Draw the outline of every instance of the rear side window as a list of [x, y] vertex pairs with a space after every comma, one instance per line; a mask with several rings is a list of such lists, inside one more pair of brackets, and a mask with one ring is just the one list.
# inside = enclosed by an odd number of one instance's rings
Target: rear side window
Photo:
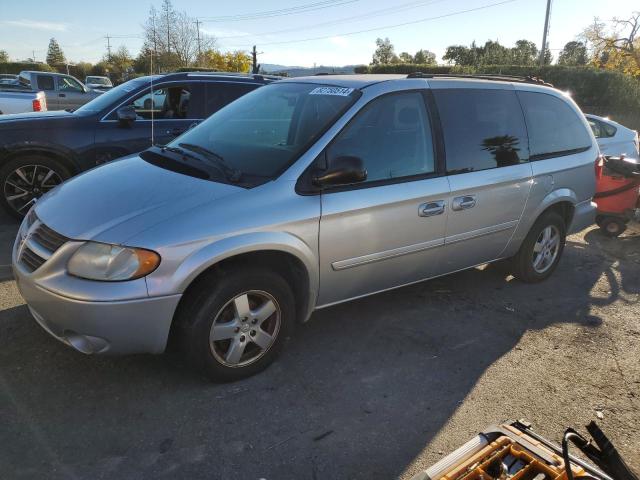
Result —
[[41, 90], [55, 90], [54, 82], [54, 78], [51, 76], [42, 75], [38, 75], [37, 77], [38, 89]]
[[448, 174], [463, 173], [515, 165], [528, 161], [529, 156], [526, 129], [521, 107], [514, 91], [485, 89], [443, 89], [433, 91], [441, 122], [444, 136], [447, 170]]
[[532, 160], [547, 158], [575, 153], [589, 149], [591, 145], [591, 138], [581, 119], [577, 114], [565, 101], [552, 95], [543, 93], [518, 91], [518, 95], [521, 101], [525, 114]]
[[221, 83], [209, 83], [206, 87], [206, 95], [205, 116], [208, 116], [240, 97], [258, 87], [260, 85], [254, 84], [245, 84], [239, 83], [235, 84], [229, 83]]

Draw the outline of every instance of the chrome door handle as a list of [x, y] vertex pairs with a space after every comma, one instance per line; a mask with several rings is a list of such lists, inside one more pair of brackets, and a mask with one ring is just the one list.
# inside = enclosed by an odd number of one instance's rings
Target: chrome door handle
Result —
[[445, 202], [441, 200], [432, 202], [424, 203], [419, 206], [418, 213], [420, 217], [426, 217], [439, 215], [445, 212]]
[[476, 195], [466, 195], [462, 196], [453, 198], [452, 206], [452, 210], [457, 211], [473, 208], [476, 204]]

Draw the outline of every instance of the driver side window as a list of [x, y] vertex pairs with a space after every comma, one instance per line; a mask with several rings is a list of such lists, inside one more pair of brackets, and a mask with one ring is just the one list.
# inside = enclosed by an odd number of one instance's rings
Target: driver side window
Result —
[[147, 90], [127, 105], [133, 107], [139, 119], [151, 120], [153, 118], [157, 120], [166, 119], [183, 119], [190, 118], [189, 111], [190, 90], [185, 86], [171, 86], [156, 88], [153, 91]]
[[60, 91], [67, 92], [76, 92], [80, 93], [85, 91], [80, 84], [72, 78], [66, 77], [60, 77], [58, 80], [58, 86]]
[[419, 91], [386, 95], [373, 101], [363, 108], [340, 134], [328, 149], [328, 160], [343, 156], [355, 156], [361, 158], [367, 171], [367, 182], [378, 181], [427, 174], [435, 172], [435, 158], [430, 123], [423, 96]]

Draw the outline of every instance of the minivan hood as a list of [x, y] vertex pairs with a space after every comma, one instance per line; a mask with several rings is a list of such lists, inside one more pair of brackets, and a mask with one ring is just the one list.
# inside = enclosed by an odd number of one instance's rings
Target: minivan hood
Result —
[[81, 240], [91, 240], [124, 245], [127, 239], [156, 224], [188, 210], [222, 197], [245, 190], [240, 187], [200, 179], [167, 170], [149, 163], [136, 155], [112, 162], [89, 171], [64, 183], [40, 199], [37, 204], [35, 212], [42, 222], [55, 231], [69, 238]]

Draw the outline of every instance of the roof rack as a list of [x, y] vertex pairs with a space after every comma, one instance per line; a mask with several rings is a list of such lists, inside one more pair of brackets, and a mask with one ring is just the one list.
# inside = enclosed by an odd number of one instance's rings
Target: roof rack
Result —
[[414, 72], [409, 74], [408, 74], [406, 78], [463, 78], [487, 80], [504, 81], [524, 83], [535, 84], [553, 87], [551, 83], [546, 82], [542, 79], [533, 75], [521, 76], [494, 74], [433, 74], [418, 72]]

